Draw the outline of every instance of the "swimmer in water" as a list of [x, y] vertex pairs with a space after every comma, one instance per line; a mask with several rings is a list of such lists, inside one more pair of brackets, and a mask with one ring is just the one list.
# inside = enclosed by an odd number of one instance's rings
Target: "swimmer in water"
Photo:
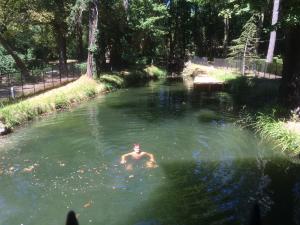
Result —
[[133, 167], [132, 164], [128, 164], [127, 163], [127, 160], [129, 157], [134, 160], [139, 160], [144, 158], [148, 158], [148, 160], [145, 165], [146, 168], [154, 168], [158, 167], [157, 165], [154, 157], [153, 154], [152, 154], [142, 151], [139, 144], [134, 144], [133, 149], [133, 151], [129, 153], [127, 153], [121, 156], [121, 160], [120, 163], [122, 164], [127, 164], [125, 169], [130, 170], [132, 170]]

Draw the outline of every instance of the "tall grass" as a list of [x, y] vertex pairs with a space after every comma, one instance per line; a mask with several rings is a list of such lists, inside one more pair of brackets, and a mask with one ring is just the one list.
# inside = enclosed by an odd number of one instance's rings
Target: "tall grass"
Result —
[[286, 153], [288, 155], [292, 156], [299, 155], [300, 151], [300, 135], [296, 133], [291, 131], [285, 127], [285, 123], [283, 121], [277, 120], [272, 116], [260, 113], [256, 118], [256, 122], [253, 123], [254, 127], [263, 139], [274, 142], [276, 146], [277, 147], [282, 150], [282, 152]]
[[48, 113], [54, 111], [69, 108], [73, 104], [92, 97], [101, 92], [105, 91], [105, 86], [85, 76], [83, 76], [76, 81], [71, 83], [70, 83], [65, 86], [58, 88], [17, 103], [6, 106], [0, 109], [0, 119], [8, 128], [12, 128], [36, 117], [42, 114]]
[[241, 112], [240, 118], [242, 118], [235, 123], [239, 126], [245, 128], [249, 128], [254, 130], [263, 140], [274, 144], [274, 149], [278, 149], [283, 153], [294, 158], [299, 156], [300, 152], [300, 135], [294, 131], [288, 129], [284, 120], [278, 118], [276, 110], [273, 110], [272, 114], [266, 112], [264, 113], [252, 114], [245, 112]]
[[155, 79], [159, 79], [163, 78], [167, 76], [167, 71], [163, 69], [153, 65], [146, 67], [144, 70], [149, 76]]

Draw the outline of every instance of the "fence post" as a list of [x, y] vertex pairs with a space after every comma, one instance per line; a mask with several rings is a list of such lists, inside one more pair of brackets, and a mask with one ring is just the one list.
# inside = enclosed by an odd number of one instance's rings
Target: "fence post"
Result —
[[75, 77], [75, 63], [73, 63], [72, 66], [72, 75], [74, 79]]
[[21, 72], [21, 82], [22, 92], [22, 96], [24, 96], [24, 85], [23, 78], [23, 74]]
[[68, 64], [67, 62], [66, 69], [67, 77], [67, 81], [69, 81], [69, 73]]
[[10, 89], [10, 93], [11, 99], [13, 99], [14, 101], [15, 97], [15, 91], [14, 86], [11, 86]]
[[61, 68], [59, 68], [59, 74], [60, 86], [61, 84]]
[[44, 87], [44, 92], [45, 90], [45, 77], [44, 70], [42, 70], [42, 75]]
[[52, 87], [54, 87], [53, 73], [53, 65], [51, 65], [51, 77], [52, 83]]

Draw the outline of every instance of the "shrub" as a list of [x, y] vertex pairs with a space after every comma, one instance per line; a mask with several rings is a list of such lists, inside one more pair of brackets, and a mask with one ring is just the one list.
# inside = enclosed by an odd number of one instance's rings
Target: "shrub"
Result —
[[163, 69], [157, 67], [153, 65], [146, 67], [144, 70], [148, 75], [155, 79], [158, 79], [166, 77], [167, 73], [167, 71]]

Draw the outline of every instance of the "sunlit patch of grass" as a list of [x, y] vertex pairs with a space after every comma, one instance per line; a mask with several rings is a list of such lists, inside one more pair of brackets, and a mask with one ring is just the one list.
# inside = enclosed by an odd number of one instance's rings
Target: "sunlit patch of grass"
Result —
[[194, 77], [198, 75], [203, 76], [207, 75], [212, 77], [219, 81], [224, 82], [228, 82], [228, 81], [236, 79], [236, 78], [242, 76], [234, 70], [230, 69], [220, 68], [216, 68], [212, 66], [199, 65], [194, 63], [189, 63], [185, 68], [182, 74], [184, 75], [182, 76], [190, 76]]
[[163, 78], [167, 76], [167, 71], [156, 66], [153, 65], [146, 67], [144, 70], [149, 76], [154, 78], [155, 79], [159, 79]]
[[287, 129], [284, 122], [279, 120], [276, 120], [274, 117], [260, 113], [256, 118], [256, 122], [254, 123], [254, 127], [263, 139], [271, 141], [275, 143], [277, 148], [278, 147], [284, 152], [291, 156], [298, 155], [300, 152], [300, 135]]
[[0, 119], [7, 127], [12, 128], [36, 117], [42, 114], [48, 113], [53, 111], [58, 110], [69, 108], [73, 104], [92, 97], [96, 95], [101, 92], [105, 91], [105, 86], [85, 76], [83, 76], [76, 81], [71, 83], [70, 83], [65, 86], [51, 90], [42, 94], [33, 97], [17, 103], [6, 106], [0, 109]]
[[99, 80], [110, 90], [112, 89], [124, 87], [125, 83], [124, 77], [123, 79], [120, 75], [121, 74], [104, 74], [100, 76]]
[[277, 114], [274, 108], [272, 114], [268, 113], [264, 113], [252, 114], [244, 112], [241, 116], [241, 120], [237, 121], [236, 124], [244, 128], [249, 128], [254, 130], [263, 140], [274, 144], [274, 149], [278, 149], [287, 155], [292, 157], [299, 156], [300, 152], [300, 136], [297, 132], [289, 130], [286, 126], [286, 122], [282, 119], [278, 119], [276, 115]]
[[209, 76], [211, 76], [220, 81], [226, 83], [237, 78], [241, 76], [241, 75], [236, 72], [232, 70], [222, 69], [213, 69], [215, 70], [210, 70], [208, 73]]

